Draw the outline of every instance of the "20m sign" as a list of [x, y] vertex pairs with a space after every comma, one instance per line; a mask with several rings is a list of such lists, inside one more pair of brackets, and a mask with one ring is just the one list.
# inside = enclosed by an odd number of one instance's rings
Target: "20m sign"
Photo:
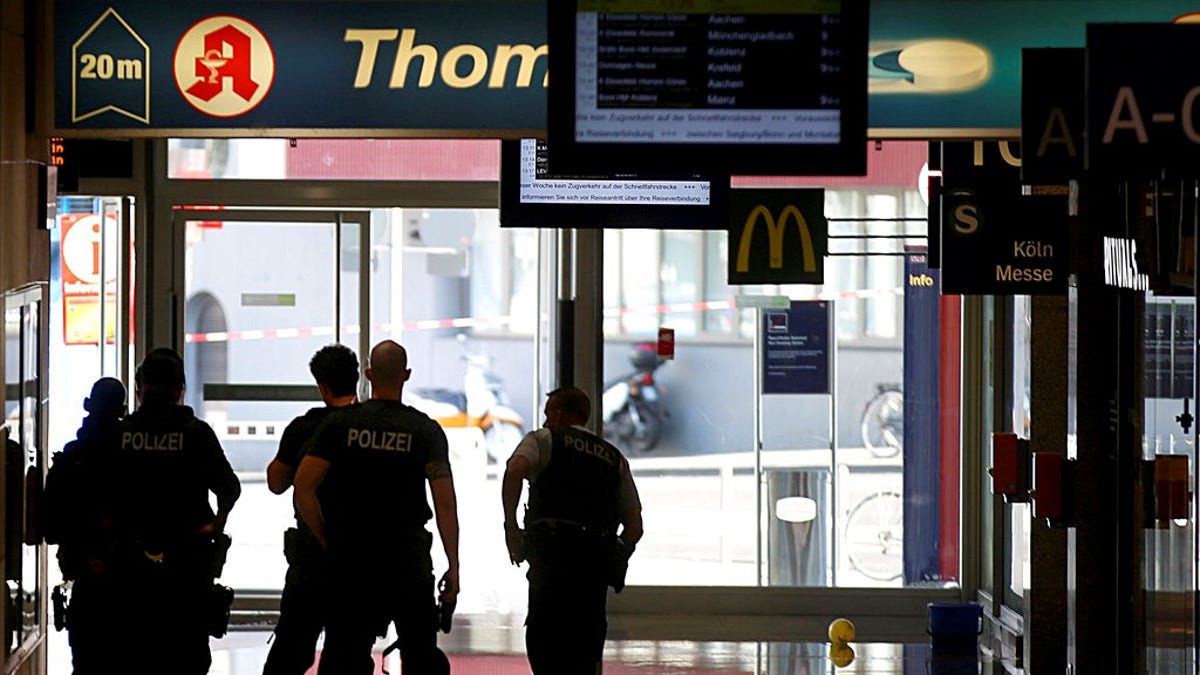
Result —
[[75, 123], [106, 113], [113, 113], [147, 124], [150, 119], [150, 49], [145, 40], [113, 9], [109, 8], [72, 44], [71, 120]]

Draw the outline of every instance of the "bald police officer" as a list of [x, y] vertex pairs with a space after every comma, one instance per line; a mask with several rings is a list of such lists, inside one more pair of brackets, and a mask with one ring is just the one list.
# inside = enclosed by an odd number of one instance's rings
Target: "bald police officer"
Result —
[[[624, 586], [624, 568], [643, 531], [640, 500], [626, 459], [616, 447], [583, 427], [590, 417], [591, 403], [586, 393], [576, 387], [563, 387], [547, 394], [544, 427], [525, 435], [508, 461], [502, 483], [502, 501], [507, 548], [513, 565], [528, 560], [529, 594], [526, 639], [528, 657], [534, 675], [592, 675], [599, 673], [607, 626], [606, 616], [607, 588], [611, 585], [619, 592]], [[517, 508], [525, 479], [530, 484], [523, 530], [517, 520]]]
[[[432, 536], [425, 524], [434, 516], [449, 566], [443, 577], [443, 602], [455, 603], [459, 587], [458, 528], [456, 497], [449, 463], [447, 438], [440, 426], [425, 414], [400, 402], [403, 386], [410, 376], [405, 348], [388, 339], [373, 347], [365, 374], [372, 386], [370, 400], [330, 415], [318, 430], [316, 439], [297, 469], [294, 486], [296, 505], [315, 537], [327, 551], [331, 576], [337, 586], [319, 667], [319, 675], [370, 675], [375, 667], [370, 654], [376, 636], [383, 634], [389, 621], [396, 624], [405, 675], [428, 675], [436, 672], [436, 610], [431, 552]], [[432, 512], [424, 494], [427, 482], [434, 502]]]
[[[116, 482], [119, 565], [116, 571], [125, 594], [128, 625], [138, 625], [138, 644], [122, 653], [122, 670], [133, 673], [207, 673], [210, 665], [209, 624], [212, 608], [214, 537], [220, 534], [242, 488], [212, 429], [180, 403], [185, 385], [183, 360], [172, 349], [158, 348], [148, 353], [139, 368], [139, 408], [122, 421], [117, 462], [120, 474]], [[209, 492], [216, 496], [217, 512], [211, 510]]]

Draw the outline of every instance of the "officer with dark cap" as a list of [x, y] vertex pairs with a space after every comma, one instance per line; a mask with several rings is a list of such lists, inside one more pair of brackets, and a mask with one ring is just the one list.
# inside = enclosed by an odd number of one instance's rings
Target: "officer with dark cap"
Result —
[[[583, 427], [590, 417], [591, 403], [586, 393], [575, 387], [563, 387], [547, 394], [544, 427], [524, 436], [507, 463], [502, 482], [502, 503], [507, 547], [513, 565], [528, 560], [529, 599], [526, 626], [527, 655], [534, 675], [593, 675], [599, 672], [607, 628], [606, 609], [608, 586], [619, 592], [623, 588], [626, 564], [643, 532], [640, 500], [626, 459], [616, 447]], [[523, 530], [517, 519], [517, 508], [525, 479], [530, 485]]]
[[[117, 570], [126, 599], [127, 625], [139, 625], [139, 643], [124, 652], [121, 662], [126, 673], [206, 673], [211, 663], [210, 640], [215, 538], [221, 535], [227, 518], [242, 489], [212, 429], [180, 402], [184, 389], [184, 363], [172, 349], [158, 348], [148, 353], [140, 366], [139, 407], [122, 422], [118, 450], [120, 474], [115, 486], [120, 497], [116, 521], [119, 527], [121, 564]], [[216, 496], [217, 511], [215, 515], [209, 503], [209, 492]]]
[[75, 675], [107, 672], [118, 657], [119, 632], [114, 611], [120, 596], [112, 571], [115, 543], [114, 504], [110, 487], [114, 476], [115, 449], [119, 441], [120, 423], [126, 411], [126, 389], [116, 378], [105, 377], [96, 381], [83, 405], [87, 413], [75, 438], [54, 456], [45, 484], [42, 525], [47, 542], [58, 545], [57, 557], [65, 584], [70, 586], [70, 607], [66, 617], [66, 596], [61, 588], [55, 591], [56, 615], [65, 619]]
[[[432, 536], [425, 523], [435, 516], [449, 568], [442, 577], [442, 603], [454, 604], [459, 589], [458, 526], [456, 498], [444, 430], [425, 414], [401, 402], [402, 387], [411, 374], [404, 347], [387, 339], [372, 349], [366, 375], [371, 384], [370, 400], [331, 414], [322, 424], [315, 440], [297, 470], [294, 487], [296, 506], [329, 557], [331, 578], [339, 585], [336, 601], [326, 626], [324, 647], [320, 660], [318, 675], [369, 675], [375, 670], [371, 652], [376, 637], [395, 621], [404, 675], [430, 675], [437, 672], [436, 626], [437, 622], [431, 552]], [[426, 497], [426, 483], [433, 497], [432, 512]]]
[[[285, 531], [284, 550], [288, 565], [274, 636], [263, 670], [264, 675], [304, 675], [313, 664], [317, 642], [326, 622], [328, 577], [324, 552], [297, 511], [297, 526]], [[313, 408], [292, 420], [284, 430], [277, 453], [267, 467], [267, 486], [274, 494], [283, 494], [292, 486], [296, 471], [320, 424], [330, 413], [355, 403], [360, 364], [353, 351], [344, 345], [333, 344], [320, 348], [310, 360], [309, 367], [325, 405]]]

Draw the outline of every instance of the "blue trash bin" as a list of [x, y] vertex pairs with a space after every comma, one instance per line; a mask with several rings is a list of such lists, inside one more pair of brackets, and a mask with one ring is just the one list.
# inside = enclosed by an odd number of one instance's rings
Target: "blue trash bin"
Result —
[[928, 631], [933, 652], [952, 653], [976, 652], [978, 648], [978, 638], [982, 631], [982, 606], [977, 603], [928, 603]]

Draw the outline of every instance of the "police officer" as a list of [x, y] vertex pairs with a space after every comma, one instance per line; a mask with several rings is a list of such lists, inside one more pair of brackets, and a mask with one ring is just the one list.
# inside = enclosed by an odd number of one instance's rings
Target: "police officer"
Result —
[[[264, 666], [263, 675], [302, 675], [308, 671], [314, 660], [317, 641], [326, 621], [325, 596], [327, 577], [324, 552], [298, 513], [296, 526], [285, 531], [285, 555], [289, 565], [280, 602], [280, 616], [275, 628], [273, 641]], [[310, 360], [309, 367], [325, 405], [313, 408], [290, 422], [283, 432], [277, 454], [267, 467], [267, 487], [275, 494], [284, 494], [292, 485], [296, 470], [319, 425], [330, 413], [355, 403], [359, 364], [354, 352], [344, 345], [334, 344], [319, 349]]]
[[[139, 408], [122, 422], [118, 457], [119, 477], [117, 481], [119, 546], [118, 576], [125, 598], [126, 626], [137, 625], [140, 643], [123, 652], [122, 669], [133, 673], [207, 673], [211, 660], [209, 642], [215, 537], [221, 534], [230, 511], [240, 494], [241, 486], [210, 426], [196, 418], [191, 408], [179, 404], [184, 390], [184, 363], [172, 349], [158, 348], [148, 353], [139, 369]], [[216, 496], [217, 512], [211, 511], [209, 492]]]
[[[584, 428], [592, 410], [588, 395], [576, 387], [564, 387], [548, 393], [544, 427], [525, 435], [508, 461], [502, 483], [502, 501], [507, 548], [513, 565], [528, 560], [529, 595], [525, 645], [534, 675], [593, 675], [599, 672], [607, 627], [606, 612], [607, 586], [622, 590], [627, 561], [643, 532], [640, 501], [625, 456], [614, 446]], [[517, 508], [525, 479], [530, 485], [523, 530], [517, 520]]]
[[[87, 413], [76, 436], [55, 458], [47, 475], [43, 503], [43, 532], [48, 543], [58, 545], [57, 556], [63, 579], [71, 583], [70, 610], [65, 619], [75, 675], [107, 673], [117, 657], [120, 634], [114, 612], [120, 593], [113, 581], [112, 567], [115, 542], [114, 509], [110, 488], [114, 473], [113, 464], [118, 443], [121, 419], [126, 411], [126, 389], [116, 378], [104, 377], [96, 381], [83, 405]], [[56, 597], [56, 613], [63, 611], [64, 598]]]
[[[436, 672], [436, 612], [431, 552], [432, 536], [425, 524], [434, 516], [449, 567], [442, 577], [444, 603], [456, 603], [459, 586], [458, 532], [457, 507], [445, 433], [432, 418], [401, 402], [402, 387], [411, 375], [404, 347], [387, 339], [372, 349], [366, 375], [372, 387], [369, 401], [331, 414], [320, 426], [314, 443], [302, 460], [295, 477], [295, 504], [329, 557], [331, 577], [338, 586], [328, 624], [318, 675], [370, 675], [374, 667], [371, 652], [376, 636], [383, 634], [389, 621], [396, 624], [405, 675], [427, 675]], [[426, 481], [433, 498], [432, 512], [425, 496]]]

